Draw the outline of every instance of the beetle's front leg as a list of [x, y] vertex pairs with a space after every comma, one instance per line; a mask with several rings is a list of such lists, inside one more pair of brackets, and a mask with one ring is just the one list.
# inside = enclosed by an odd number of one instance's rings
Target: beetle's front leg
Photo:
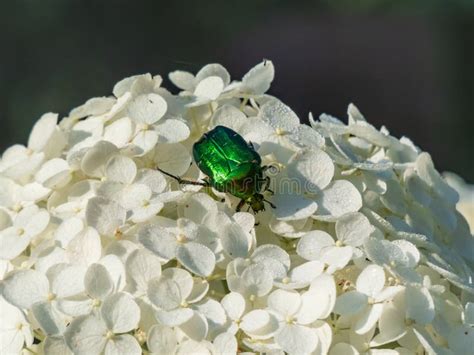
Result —
[[271, 195], [274, 195], [274, 191], [269, 188], [270, 184], [271, 180], [270, 182], [270, 177], [266, 176], [264, 181], [264, 185], [263, 186], [262, 191], [265, 192], [267, 191], [271, 193]]
[[236, 208], [236, 212], [240, 212], [240, 211], [244, 205], [245, 204], [245, 200], [243, 198], [238, 204]]
[[204, 182], [196, 181], [189, 180], [183, 179], [181, 177], [173, 175], [159, 168], [156, 169], [165, 175], [174, 179], [180, 184], [195, 185], [201, 186], [205, 186], [205, 187], [209, 186], [209, 182], [205, 181]]

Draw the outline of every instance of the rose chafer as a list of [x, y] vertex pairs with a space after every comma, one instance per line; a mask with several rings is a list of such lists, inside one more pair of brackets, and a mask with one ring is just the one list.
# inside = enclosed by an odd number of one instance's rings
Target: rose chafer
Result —
[[275, 208], [273, 204], [264, 198], [263, 192], [268, 191], [274, 193], [269, 189], [270, 177], [263, 175], [270, 166], [262, 166], [261, 158], [251, 143], [247, 143], [242, 136], [228, 127], [217, 126], [202, 136], [193, 146], [193, 158], [198, 167], [207, 177], [202, 181], [190, 181], [170, 174], [158, 168], [164, 174], [175, 179], [181, 184], [188, 184], [206, 186], [210, 186], [221, 192], [229, 193], [241, 199], [236, 209], [238, 212], [246, 204], [256, 213], [265, 209], [264, 202]]

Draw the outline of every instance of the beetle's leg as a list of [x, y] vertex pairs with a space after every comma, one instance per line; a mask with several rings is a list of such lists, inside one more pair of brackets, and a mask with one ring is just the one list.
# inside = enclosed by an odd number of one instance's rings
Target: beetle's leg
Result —
[[245, 200], [243, 198], [238, 204], [236, 208], [236, 212], [240, 212], [240, 211], [244, 205], [245, 204]]
[[271, 195], [274, 195], [274, 191], [269, 188], [270, 182], [270, 177], [266, 176], [264, 180], [264, 184], [262, 188], [263, 193], [264, 192], [267, 191], [271, 193]]
[[181, 177], [173, 175], [167, 172], [166, 172], [159, 168], [156, 169], [165, 175], [174, 179], [180, 184], [194, 185], [205, 186], [209, 186], [209, 183], [206, 181], [202, 182], [183, 179]]
[[274, 209], [276, 209], [276, 205], [275, 205], [271, 202], [265, 199], [263, 201], [267, 203]]

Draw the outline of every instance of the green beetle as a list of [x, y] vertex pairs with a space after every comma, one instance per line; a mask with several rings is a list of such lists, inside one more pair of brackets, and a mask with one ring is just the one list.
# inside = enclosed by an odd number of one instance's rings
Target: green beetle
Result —
[[263, 174], [270, 166], [261, 166], [261, 158], [251, 143], [247, 143], [242, 136], [228, 127], [217, 126], [205, 134], [193, 145], [193, 158], [199, 168], [207, 177], [204, 181], [190, 181], [170, 174], [158, 168], [164, 174], [175, 179], [181, 184], [188, 184], [206, 186], [211, 186], [221, 192], [229, 193], [241, 199], [236, 209], [239, 212], [245, 203], [256, 213], [265, 209], [264, 202], [268, 203], [272, 208], [276, 208], [271, 202], [265, 199], [262, 193], [268, 191], [273, 194], [269, 188], [270, 178]]

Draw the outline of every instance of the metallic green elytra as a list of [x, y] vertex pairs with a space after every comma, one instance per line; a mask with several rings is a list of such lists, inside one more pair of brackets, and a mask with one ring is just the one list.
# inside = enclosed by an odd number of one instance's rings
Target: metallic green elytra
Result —
[[262, 192], [272, 190], [268, 189], [270, 181], [269, 177], [264, 177], [264, 172], [269, 167], [261, 166], [261, 158], [252, 145], [246, 142], [243, 137], [228, 127], [217, 126], [202, 136], [193, 146], [193, 158], [199, 168], [207, 177], [204, 182], [184, 180], [158, 169], [165, 174], [176, 179], [178, 183], [211, 186], [219, 191], [229, 193], [241, 199], [237, 207], [238, 212], [244, 204], [248, 204], [255, 213], [265, 209], [264, 202], [275, 208], [273, 204], [265, 199]]

